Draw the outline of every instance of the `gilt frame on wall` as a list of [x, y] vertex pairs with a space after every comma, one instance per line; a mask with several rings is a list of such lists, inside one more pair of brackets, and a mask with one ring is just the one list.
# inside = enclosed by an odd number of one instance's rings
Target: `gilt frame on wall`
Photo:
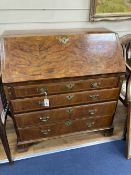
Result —
[[131, 19], [131, 0], [111, 0], [113, 1], [105, 0], [90, 0], [90, 13], [89, 17], [90, 19], [88, 20], [93, 21], [107, 21], [120, 20], [124, 20]]

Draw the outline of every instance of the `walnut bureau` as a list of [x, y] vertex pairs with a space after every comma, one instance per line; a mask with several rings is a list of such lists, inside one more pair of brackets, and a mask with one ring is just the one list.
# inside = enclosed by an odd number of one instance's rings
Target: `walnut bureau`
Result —
[[14, 123], [17, 136], [17, 144], [19, 148], [26, 148], [31, 143], [39, 141], [67, 135], [68, 134], [73, 134], [103, 130], [105, 134], [112, 134], [113, 130], [113, 120], [120, 91], [122, 81], [125, 71], [124, 61], [121, 48], [117, 34], [106, 30], [86, 30], [56, 30], [32, 32], [33, 31], [18, 32], [20, 31], [5, 32], [2, 36], [1, 42], [2, 72], [2, 80], [3, 88], [10, 110]]

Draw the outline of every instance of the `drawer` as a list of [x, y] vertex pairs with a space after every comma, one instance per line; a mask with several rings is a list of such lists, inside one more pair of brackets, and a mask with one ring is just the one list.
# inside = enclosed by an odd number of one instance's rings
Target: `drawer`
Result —
[[112, 101], [114, 102], [97, 103], [99, 104], [84, 105], [71, 107], [56, 109], [42, 111], [19, 114], [15, 115], [15, 118], [18, 128], [24, 128], [28, 127], [42, 124], [45, 125], [49, 124], [56, 123], [70, 119], [76, 119], [89, 118], [93, 118], [97, 116], [106, 116], [110, 115], [110, 116], [114, 114], [117, 103], [118, 102]]
[[98, 90], [88, 91], [73, 93], [66, 94], [54, 95], [48, 96], [49, 102], [50, 103], [49, 107], [46, 107], [44, 104], [44, 96], [40, 97], [29, 98], [21, 99], [11, 100], [12, 107], [14, 111], [14, 113], [20, 113], [25, 112], [38, 110], [43, 109], [47, 109], [51, 108], [67, 106], [83, 104], [87, 103], [91, 103], [104, 101], [113, 100], [117, 100], [119, 95], [119, 89], [117, 88], [113, 88], [115, 89], [110, 89]]
[[105, 117], [92, 119], [74, 120], [67, 120], [63, 122], [58, 124], [48, 125], [42, 125], [37, 127], [33, 127], [24, 129], [19, 129], [19, 133], [21, 141], [29, 141], [43, 138], [47, 138], [51, 137], [58, 136], [66, 134], [71, 133], [82, 131], [95, 130], [107, 128], [111, 127], [113, 118], [114, 117], [108, 116]]
[[108, 77], [106, 78], [90, 79], [86, 80], [72, 81], [61, 82], [57, 83], [39, 84], [33, 85], [17, 86], [13, 87], [13, 93], [15, 97], [16, 98], [25, 97], [29, 97], [42, 95], [46, 92], [45, 91], [50, 95], [51, 94], [57, 94], [76, 91], [81, 91], [94, 89], [109, 88], [114, 88], [118, 86], [118, 78], [116, 77]]

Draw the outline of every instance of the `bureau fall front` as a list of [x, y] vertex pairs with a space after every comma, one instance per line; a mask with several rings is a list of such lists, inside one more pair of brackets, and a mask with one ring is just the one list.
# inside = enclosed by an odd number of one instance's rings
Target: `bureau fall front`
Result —
[[27, 148], [30, 143], [58, 137], [63, 137], [68, 134], [74, 134], [86, 132], [93, 132], [103, 130], [104, 135], [111, 135], [113, 132], [113, 120], [119, 96], [122, 81], [125, 70], [124, 62], [120, 45], [117, 34], [105, 30], [101, 31], [93, 30], [57, 30], [33, 32], [32, 31], [20, 32], [19, 31], [5, 32], [2, 37], [2, 51], [1, 55], [2, 65], [1, 69], [2, 75], [2, 82], [4, 94], [12, 116], [17, 136], [17, 146], [20, 148]]

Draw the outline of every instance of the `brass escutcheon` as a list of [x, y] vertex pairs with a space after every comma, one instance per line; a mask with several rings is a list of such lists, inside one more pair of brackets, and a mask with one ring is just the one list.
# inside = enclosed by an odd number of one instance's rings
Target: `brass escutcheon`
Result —
[[72, 125], [72, 121], [71, 120], [67, 120], [66, 122], [65, 120], [65, 125], [67, 126], [71, 126]]
[[69, 113], [72, 113], [73, 112], [73, 108], [68, 108], [65, 110]]
[[66, 83], [66, 87], [69, 89], [72, 89], [75, 85], [76, 84], [71, 82], [67, 84]]
[[99, 83], [101, 82], [95, 82], [91, 83], [90, 87], [93, 88], [99, 88], [101, 84]]
[[69, 100], [72, 100], [74, 96], [75, 95], [69, 95], [65, 97]]
[[67, 36], [61, 36], [59, 37], [58, 38], [58, 39], [60, 43], [65, 45], [66, 44], [69, 42], [69, 37]]

